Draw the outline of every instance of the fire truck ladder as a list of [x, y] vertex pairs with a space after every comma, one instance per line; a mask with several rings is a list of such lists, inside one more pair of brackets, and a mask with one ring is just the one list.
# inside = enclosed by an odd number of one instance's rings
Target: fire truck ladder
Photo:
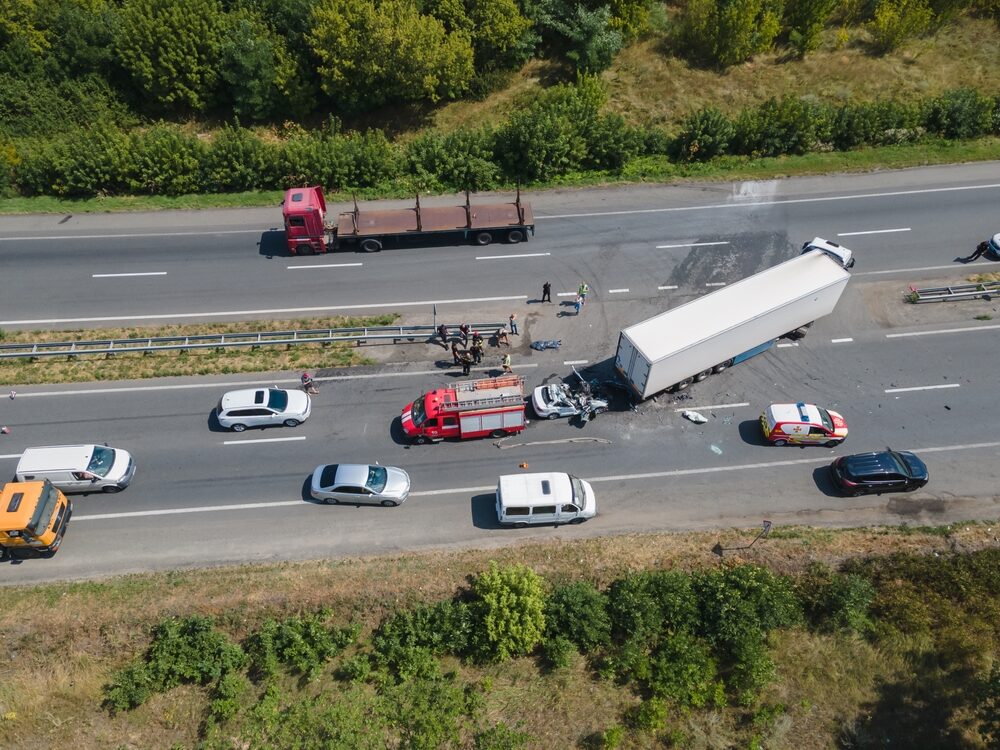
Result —
[[523, 376], [509, 375], [500, 377], [484, 379], [459, 383], [455, 386], [457, 401], [444, 402], [440, 405], [441, 411], [466, 411], [501, 406], [510, 406], [523, 404]]
[[917, 288], [913, 285], [909, 286], [910, 292], [907, 298], [909, 302], [916, 304], [929, 302], [954, 301], [980, 298], [989, 301], [993, 295], [1000, 295], [1000, 281], [985, 282], [932, 288]]

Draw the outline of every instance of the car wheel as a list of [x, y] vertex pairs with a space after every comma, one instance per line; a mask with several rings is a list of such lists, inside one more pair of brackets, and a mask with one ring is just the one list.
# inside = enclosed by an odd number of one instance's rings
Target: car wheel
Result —
[[787, 440], [779, 439], [780, 440], [776, 440], [772, 441], [772, 445], [778, 447], [782, 447], [788, 445], [788, 441]]
[[247, 429], [245, 424], [233, 424], [230, 429], [234, 432], [241, 433]]
[[513, 523], [513, 527], [519, 529], [527, 528], [528, 524], [525, 522], [519, 522], [514, 524]]
[[839, 445], [842, 441], [836, 440], [830, 440], [825, 443], [824, 442], [824, 446], [829, 448], [833, 448]]
[[399, 505], [399, 503], [388, 499], [385, 499], [380, 502], [383, 507], [394, 507]]
[[430, 442], [426, 436], [420, 435], [414, 439], [414, 443], [418, 445], [424, 445]]
[[549, 414], [548, 414], [546, 418], [550, 420], [554, 420], [558, 418], [559, 418], [559, 414], [554, 412], [553, 412]]
[[331, 504], [338, 505], [340, 501], [335, 498], [324, 498], [323, 501], [326, 504]]
[[104, 486], [102, 489], [103, 492], [107, 494], [114, 494], [120, 492], [123, 488], [113, 485], [109, 486]]
[[907, 492], [911, 492], [915, 491], [920, 488], [916, 485], [912, 485], [905, 488], [906, 493]]
[[490, 434], [492, 438], [501, 438], [506, 436], [508, 434], [504, 430], [496, 429], [491, 432]]
[[282, 423], [288, 427], [296, 427], [301, 423], [295, 419], [287, 419]]
[[585, 518], [579, 518], [579, 517], [573, 519], [569, 521], [569, 524], [574, 525], [578, 525], [584, 522]]

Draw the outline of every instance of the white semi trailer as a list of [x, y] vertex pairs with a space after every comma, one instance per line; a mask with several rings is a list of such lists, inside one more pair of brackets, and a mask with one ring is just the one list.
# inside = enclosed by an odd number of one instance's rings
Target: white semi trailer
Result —
[[833, 311], [850, 277], [848, 270], [854, 263], [851, 251], [819, 237], [804, 245], [802, 254], [792, 259], [627, 328], [621, 331], [615, 363], [616, 369], [640, 401], [663, 391], [678, 391], [770, 348], [779, 337], [798, 330]]

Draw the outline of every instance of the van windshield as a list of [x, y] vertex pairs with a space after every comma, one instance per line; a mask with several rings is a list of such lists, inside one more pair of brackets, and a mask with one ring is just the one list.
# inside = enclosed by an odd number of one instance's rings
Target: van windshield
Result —
[[93, 454], [87, 468], [88, 471], [100, 477], [106, 477], [114, 463], [115, 457], [115, 450], [104, 446], [96, 446]]
[[27, 525], [27, 530], [36, 538], [42, 536], [48, 528], [58, 505], [58, 492], [49, 481], [45, 481], [33, 514]]
[[569, 475], [573, 496], [573, 504], [582, 510], [585, 506], [586, 494], [582, 481], [575, 476]]
[[424, 402], [424, 396], [422, 396], [412, 402], [411, 411], [411, 416], [414, 426], [419, 427], [426, 421], [427, 417]]

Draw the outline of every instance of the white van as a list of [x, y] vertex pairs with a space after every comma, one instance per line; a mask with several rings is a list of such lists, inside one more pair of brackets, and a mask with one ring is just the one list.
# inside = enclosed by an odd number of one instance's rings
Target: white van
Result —
[[564, 472], [501, 475], [496, 492], [496, 507], [499, 524], [522, 528], [532, 524], [545, 524], [580, 523], [596, 515], [596, 500], [593, 488], [590, 483]]
[[27, 448], [23, 453], [16, 468], [16, 481], [21, 482], [35, 481], [47, 479], [56, 487], [64, 492], [97, 492], [113, 493], [123, 490], [130, 484], [136, 469], [132, 456], [126, 450], [100, 445], [82, 445], [54, 446]]

